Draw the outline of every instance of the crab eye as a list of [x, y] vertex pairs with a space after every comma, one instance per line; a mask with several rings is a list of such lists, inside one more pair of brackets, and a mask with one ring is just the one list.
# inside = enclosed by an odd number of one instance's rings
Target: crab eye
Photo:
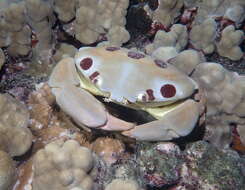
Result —
[[89, 57], [82, 59], [80, 62], [80, 66], [83, 70], [87, 70], [92, 66], [93, 62], [94, 61], [90, 58]]
[[138, 99], [142, 101], [142, 102], [146, 102], [155, 100], [154, 91], [151, 89], [147, 89], [144, 93], [140, 94], [139, 93]]
[[151, 89], [147, 89], [146, 92], [148, 96], [148, 100], [151, 101], [153, 101], [155, 99], [154, 95], [154, 91]]
[[160, 90], [163, 97], [166, 98], [170, 98], [174, 96], [175, 96], [176, 92], [176, 88], [172, 85], [170, 84], [166, 84], [162, 86]]

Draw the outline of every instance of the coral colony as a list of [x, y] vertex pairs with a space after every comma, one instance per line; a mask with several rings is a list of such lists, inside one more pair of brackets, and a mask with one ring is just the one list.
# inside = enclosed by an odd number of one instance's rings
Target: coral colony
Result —
[[175, 190], [244, 190], [245, 184], [245, 42], [245, 0], [239, 0], [62, 0], [0, 0], [0, 186], [0, 190], [156, 190], [160, 189]]

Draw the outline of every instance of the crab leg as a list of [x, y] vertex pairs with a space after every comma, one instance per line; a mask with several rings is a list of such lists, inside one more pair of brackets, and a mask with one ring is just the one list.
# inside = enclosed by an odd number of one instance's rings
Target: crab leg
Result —
[[199, 115], [198, 103], [192, 100], [186, 100], [186, 101], [177, 106], [176, 107], [175, 109], [167, 113], [159, 120], [154, 121], [146, 124], [139, 125], [130, 130], [126, 131], [125, 131], [121, 134], [137, 139], [135, 140], [154, 141], [161, 141], [170, 140], [174, 138], [177, 138], [181, 136], [185, 136], [187, 135], [192, 131], [196, 124], [198, 119]]

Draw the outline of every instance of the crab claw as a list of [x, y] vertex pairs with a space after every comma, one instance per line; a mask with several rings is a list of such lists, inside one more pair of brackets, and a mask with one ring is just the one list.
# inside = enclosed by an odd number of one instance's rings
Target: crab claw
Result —
[[108, 119], [106, 124], [103, 126], [99, 128], [101, 129], [111, 131], [123, 131], [128, 130], [134, 127], [135, 125], [133, 123], [127, 122], [117, 118], [112, 115], [108, 113], [107, 114], [107, 119]]
[[196, 124], [199, 117], [199, 110], [198, 103], [193, 100], [186, 100], [186, 101], [178, 105], [172, 110], [167, 113], [159, 120], [153, 121], [145, 124], [139, 125], [130, 130], [126, 131], [125, 131], [121, 134], [128, 136], [137, 140], [148, 141], [162, 141], [169, 140], [183, 136], [187, 135], [192, 131]]
[[103, 125], [107, 122], [107, 118], [106, 111], [103, 105], [95, 98], [91, 94], [84, 90], [78, 87], [79, 85], [79, 79], [76, 72], [74, 61], [74, 59], [70, 58], [65, 58], [57, 64], [52, 73], [49, 80], [49, 84], [52, 89], [52, 93], [56, 96], [56, 100], [58, 104], [62, 109], [65, 112], [72, 117], [75, 122], [81, 127], [88, 126], [92, 128], [98, 127]]

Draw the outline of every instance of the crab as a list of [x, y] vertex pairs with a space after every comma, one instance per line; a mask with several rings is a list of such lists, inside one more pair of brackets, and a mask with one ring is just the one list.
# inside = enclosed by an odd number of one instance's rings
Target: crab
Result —
[[[200, 112], [198, 102], [192, 98], [198, 88], [197, 84], [194, 80], [171, 65], [140, 52], [132, 51], [125, 48], [115, 47], [81, 47], [74, 57], [65, 57], [56, 65], [51, 74], [48, 83], [52, 91], [56, 98], [56, 102], [61, 108], [65, 112], [81, 127], [92, 128], [115, 131], [119, 131], [124, 135], [143, 141], [164, 141], [188, 135], [195, 126], [199, 118]], [[96, 97], [103, 97], [105, 101], [111, 102], [137, 110], [142, 110], [155, 118], [153, 121], [138, 125], [118, 118], [109, 113], [105, 107]]]

